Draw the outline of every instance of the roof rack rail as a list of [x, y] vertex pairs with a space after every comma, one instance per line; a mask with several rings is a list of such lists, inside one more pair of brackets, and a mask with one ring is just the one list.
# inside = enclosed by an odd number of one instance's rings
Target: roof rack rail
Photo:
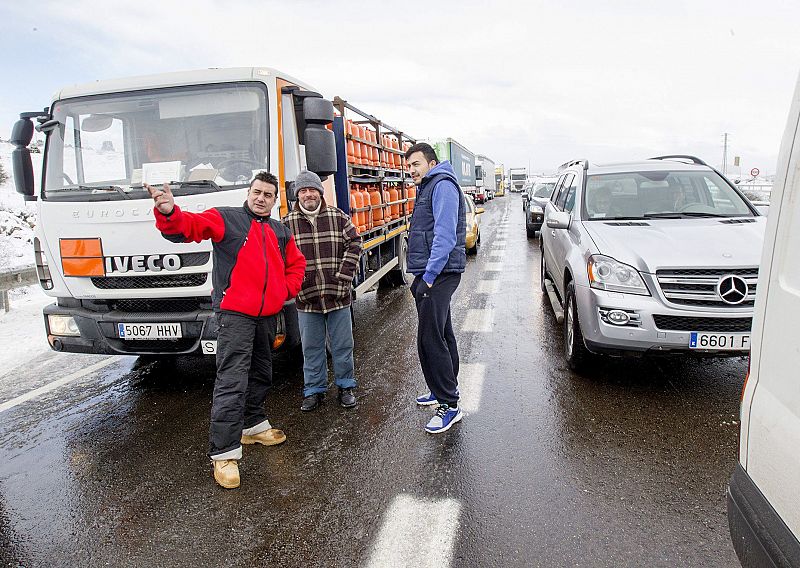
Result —
[[657, 160], [680, 159], [689, 160], [697, 165], [709, 166], [704, 161], [694, 156], [688, 155], [664, 155], [650, 158], [648, 159]]
[[559, 173], [570, 167], [577, 165], [582, 165], [584, 170], [588, 170], [589, 163], [587, 159], [576, 159], [578, 160], [573, 160], [566, 162], [558, 167], [557, 172]]

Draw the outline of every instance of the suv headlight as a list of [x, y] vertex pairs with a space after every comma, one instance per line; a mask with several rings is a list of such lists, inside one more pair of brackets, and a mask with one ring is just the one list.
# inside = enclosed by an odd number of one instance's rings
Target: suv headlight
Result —
[[631, 266], [619, 262], [610, 257], [602, 255], [592, 255], [588, 263], [588, 277], [592, 288], [618, 292], [642, 295], [650, 295], [649, 290], [637, 270]]
[[530, 209], [531, 212], [534, 213], [543, 213], [543, 209], [541, 206], [537, 205], [533, 205]]

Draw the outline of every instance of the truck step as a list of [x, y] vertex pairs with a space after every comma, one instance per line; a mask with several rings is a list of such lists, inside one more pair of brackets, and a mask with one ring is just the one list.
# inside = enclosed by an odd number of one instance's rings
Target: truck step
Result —
[[562, 308], [561, 304], [555, 292], [552, 282], [548, 278], [545, 282], [545, 287], [553, 309], [557, 322], [558, 324], [563, 323], [564, 319], [564, 312]]

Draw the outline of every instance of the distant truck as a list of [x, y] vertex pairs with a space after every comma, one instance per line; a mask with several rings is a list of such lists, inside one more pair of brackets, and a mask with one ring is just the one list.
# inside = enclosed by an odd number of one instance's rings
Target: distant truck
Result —
[[[38, 222], [33, 245], [40, 286], [56, 301], [44, 308], [45, 330], [51, 349], [65, 352], [167, 355], [216, 353], [216, 325], [211, 303], [212, 243], [171, 243], [155, 229], [152, 200], [142, 183], [169, 183], [181, 209], [195, 213], [222, 206], [241, 207], [255, 172], [272, 170], [280, 181], [273, 217], [284, 217], [295, 203], [293, 181], [305, 167], [325, 178], [325, 199], [350, 215], [364, 239], [364, 250], [353, 284], [354, 298], [381, 282], [392, 286], [406, 283], [407, 230], [415, 193], [404, 166], [403, 153], [416, 140], [338, 98], [328, 101], [308, 85], [275, 69], [257, 67], [190, 71], [94, 82], [66, 87], [57, 93], [48, 109], [21, 114], [12, 134], [14, 176], [18, 192], [37, 204]], [[275, 350], [296, 352], [300, 333], [293, 299], [278, 313]], [[47, 139], [41, 185], [36, 190], [30, 155], [35, 120]], [[105, 140], [113, 142], [113, 150], [95, 152]]]
[[463, 191], [474, 198], [477, 192], [476, 175], [476, 163], [475, 154], [473, 153], [464, 146], [451, 138], [431, 143], [440, 161], [446, 160], [450, 161]]
[[510, 168], [509, 171], [510, 187], [510, 191], [515, 192], [521, 192], [527, 180], [528, 176], [528, 172], [527, 168]]
[[503, 164], [495, 165], [495, 175], [496, 189], [495, 196], [500, 197], [505, 195], [506, 182], [505, 179], [505, 169]]
[[496, 191], [495, 166], [494, 162], [488, 157], [481, 155], [476, 155], [476, 162], [475, 172], [476, 180], [476, 186], [477, 190], [474, 198], [477, 203], [483, 203], [494, 197]]

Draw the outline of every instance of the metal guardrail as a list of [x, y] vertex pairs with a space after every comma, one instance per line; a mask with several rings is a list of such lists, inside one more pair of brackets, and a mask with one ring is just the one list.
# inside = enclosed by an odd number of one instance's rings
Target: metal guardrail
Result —
[[6, 313], [10, 310], [9, 296], [8, 292], [13, 289], [37, 284], [39, 281], [35, 266], [32, 265], [9, 270], [4, 272], [0, 272], [0, 303]]

